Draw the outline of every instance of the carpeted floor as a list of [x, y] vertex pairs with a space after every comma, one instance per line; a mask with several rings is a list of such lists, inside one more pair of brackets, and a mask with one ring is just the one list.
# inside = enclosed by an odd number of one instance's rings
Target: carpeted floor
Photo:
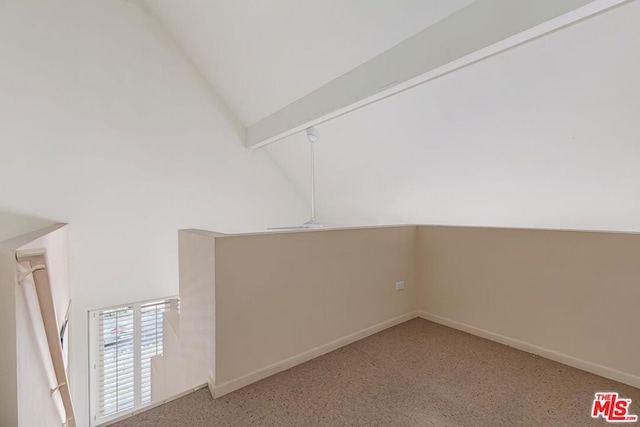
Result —
[[554, 426], [600, 426], [608, 424], [602, 419], [592, 420], [590, 414], [594, 393], [598, 391], [616, 391], [623, 397], [632, 399], [631, 414], [640, 414], [640, 390], [424, 320], [415, 319], [214, 400], [205, 389], [118, 423], [118, 427], [149, 427], [276, 426], [280, 427], [331, 426]]

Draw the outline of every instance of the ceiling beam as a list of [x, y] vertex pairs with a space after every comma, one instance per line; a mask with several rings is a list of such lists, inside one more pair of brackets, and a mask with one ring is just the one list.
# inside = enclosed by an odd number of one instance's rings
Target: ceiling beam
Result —
[[632, 0], [477, 0], [469, 5], [357, 67], [247, 128], [246, 147], [253, 149], [272, 143], [306, 129], [429, 81], [531, 40], [562, 28]]

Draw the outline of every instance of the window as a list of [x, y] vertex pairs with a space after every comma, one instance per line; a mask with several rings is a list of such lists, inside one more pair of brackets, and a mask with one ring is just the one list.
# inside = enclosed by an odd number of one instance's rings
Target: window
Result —
[[179, 310], [179, 300], [175, 297], [90, 312], [90, 352], [92, 372], [91, 379], [92, 425], [99, 425], [139, 409], [151, 403], [151, 357], [163, 354], [162, 328], [164, 310]]

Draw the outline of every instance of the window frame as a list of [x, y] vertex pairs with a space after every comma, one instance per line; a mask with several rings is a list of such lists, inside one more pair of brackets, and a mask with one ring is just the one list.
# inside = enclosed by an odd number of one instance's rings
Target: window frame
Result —
[[[89, 378], [90, 426], [95, 427], [115, 422], [122, 418], [126, 418], [154, 405], [152, 401], [142, 405], [142, 351], [141, 347], [142, 319], [142, 307], [152, 303], [169, 303], [169, 310], [179, 311], [179, 296], [175, 295], [167, 297], [156, 298], [138, 302], [117, 305], [88, 311]], [[133, 408], [116, 412], [100, 418], [99, 397], [99, 384], [100, 376], [98, 371], [99, 353], [101, 349], [100, 336], [100, 314], [106, 311], [125, 309], [129, 307], [133, 308], [133, 340], [134, 388], [134, 403]]]

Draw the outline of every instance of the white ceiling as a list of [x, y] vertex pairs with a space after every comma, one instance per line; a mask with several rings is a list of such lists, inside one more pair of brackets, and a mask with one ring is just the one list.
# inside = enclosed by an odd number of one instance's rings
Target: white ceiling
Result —
[[[385, 100], [320, 125], [316, 159], [319, 219], [330, 225], [397, 223], [429, 223], [640, 231], [640, 54], [640, 0], [627, 4]], [[308, 145], [303, 135], [297, 135], [265, 148], [301, 191], [308, 195], [309, 176]]]
[[147, 0], [213, 87], [245, 126], [251, 125], [391, 47], [472, 2], [472, 0], [215, 0]]

